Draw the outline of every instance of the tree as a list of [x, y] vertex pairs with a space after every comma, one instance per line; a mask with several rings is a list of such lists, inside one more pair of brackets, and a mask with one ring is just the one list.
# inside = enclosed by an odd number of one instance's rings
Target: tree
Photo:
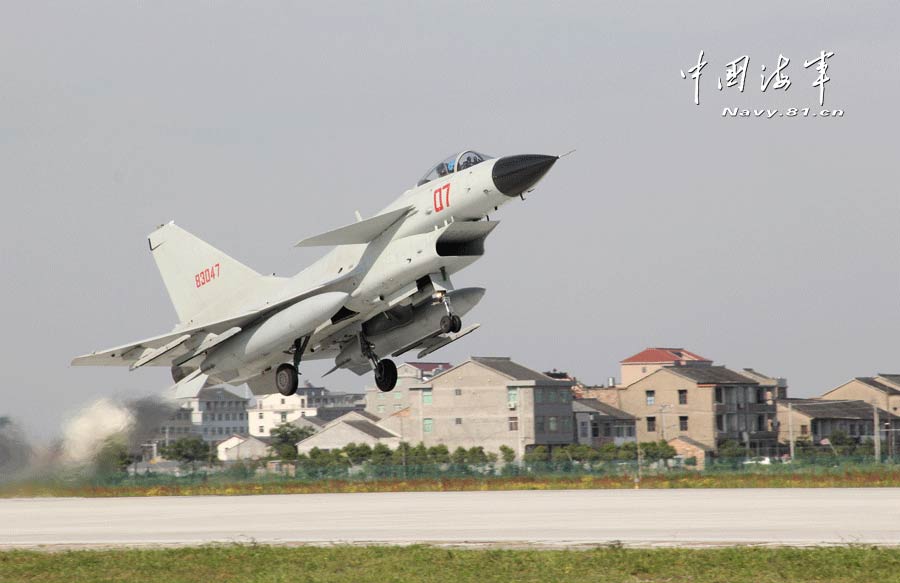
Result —
[[212, 462], [216, 454], [209, 444], [199, 437], [186, 437], [175, 441], [167, 446], [163, 446], [160, 450], [161, 455], [167, 459], [178, 461], [184, 464], [190, 464], [192, 469], [197, 462]]
[[289, 423], [283, 423], [271, 430], [270, 435], [272, 440], [271, 449], [274, 455], [278, 458], [284, 460], [296, 460], [298, 456], [296, 445], [299, 442], [309, 437], [315, 433], [314, 429], [307, 427], [302, 427]]
[[392, 460], [392, 453], [389, 447], [382, 443], [378, 443], [373, 448], [369, 460], [370, 464], [378, 466], [386, 466], [390, 464]]
[[724, 458], [736, 458], [743, 457], [747, 454], [745, 448], [741, 447], [740, 444], [733, 440], [726, 440], [718, 447], [718, 456]]
[[98, 475], [109, 475], [127, 471], [128, 466], [132, 463], [132, 458], [124, 441], [115, 437], [111, 437], [106, 439], [103, 445], [97, 453], [94, 459], [96, 470]]
[[466, 453], [465, 462], [470, 465], [483, 465], [489, 462], [483, 447], [481, 446], [472, 446]]
[[450, 453], [446, 445], [441, 444], [428, 448], [428, 457], [432, 464], [443, 464], [450, 463]]
[[504, 445], [500, 445], [499, 449], [501, 457], [504, 463], [509, 464], [513, 463], [515, 461], [516, 455], [515, 451], [511, 447]]
[[411, 451], [412, 448], [408, 442], [400, 442], [392, 455], [392, 461], [394, 465], [406, 466], [410, 463]]
[[343, 447], [342, 451], [352, 466], [353, 465], [359, 465], [369, 460], [372, 455], [372, 448], [367, 444], [356, 444], [352, 442]]
[[549, 452], [545, 446], [535, 446], [531, 451], [527, 452], [524, 456], [524, 461], [532, 463], [535, 462], [544, 462], [548, 461], [549, 456]]
[[453, 464], [462, 466], [466, 464], [468, 451], [461, 447], [457, 447], [450, 456], [450, 460]]

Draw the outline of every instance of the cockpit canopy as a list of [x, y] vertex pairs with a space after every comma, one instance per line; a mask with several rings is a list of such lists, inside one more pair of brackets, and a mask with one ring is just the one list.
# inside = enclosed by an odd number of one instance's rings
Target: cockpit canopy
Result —
[[470, 150], [446, 158], [433, 167], [417, 182], [417, 187], [429, 182], [457, 171], [461, 171], [493, 157]]

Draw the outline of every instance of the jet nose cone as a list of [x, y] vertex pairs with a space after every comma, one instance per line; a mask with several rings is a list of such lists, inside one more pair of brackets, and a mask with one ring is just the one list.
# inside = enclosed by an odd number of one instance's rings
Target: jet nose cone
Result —
[[499, 158], [495, 163], [492, 172], [493, 181], [497, 189], [503, 194], [511, 197], [518, 196], [530, 188], [540, 180], [558, 160], [558, 156], [538, 155], [516, 155]]

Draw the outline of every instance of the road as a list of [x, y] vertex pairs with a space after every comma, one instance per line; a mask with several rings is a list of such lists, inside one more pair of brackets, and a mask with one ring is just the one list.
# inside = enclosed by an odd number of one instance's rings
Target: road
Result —
[[900, 545], [900, 488], [864, 489], [602, 490], [274, 495], [265, 496], [0, 499], [0, 548], [163, 545], [172, 546], [224, 542], [255, 542], [273, 544], [395, 544], [426, 543], [444, 545], [491, 546], [579, 547], [619, 543], [628, 546], [696, 546], [741, 544], [806, 545], [862, 543]]

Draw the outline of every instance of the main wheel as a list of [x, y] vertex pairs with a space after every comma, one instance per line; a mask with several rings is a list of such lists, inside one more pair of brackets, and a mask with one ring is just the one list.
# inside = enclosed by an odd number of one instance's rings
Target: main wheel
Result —
[[441, 318], [440, 323], [440, 329], [441, 333], [445, 334], [451, 332], [453, 328], [453, 321], [452, 316], [446, 315]]
[[451, 315], [451, 332], [456, 333], [460, 332], [462, 328], [462, 323], [460, 317], [456, 315]]
[[390, 359], [379, 360], [375, 368], [375, 379], [377, 387], [383, 392], [390, 392], [396, 385], [398, 376], [396, 364]]
[[279, 366], [275, 375], [275, 383], [277, 391], [285, 396], [290, 396], [296, 393], [299, 381], [297, 369], [293, 365], [285, 363]]

